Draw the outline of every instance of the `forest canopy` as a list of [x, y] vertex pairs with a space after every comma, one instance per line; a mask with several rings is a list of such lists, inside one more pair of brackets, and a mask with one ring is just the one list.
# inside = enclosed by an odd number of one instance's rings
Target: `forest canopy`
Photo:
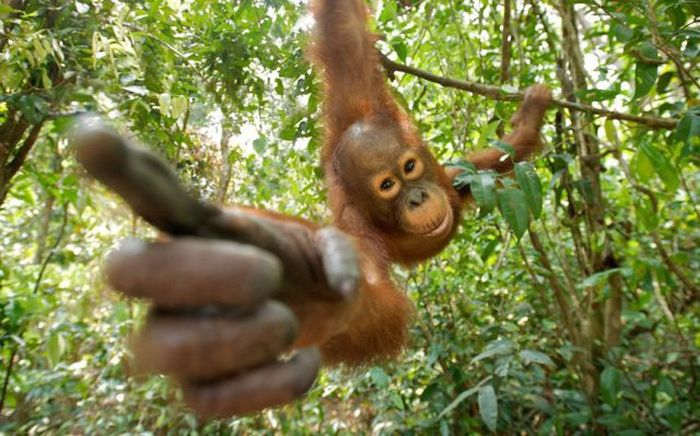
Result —
[[[385, 75], [397, 100], [412, 116], [437, 158], [466, 169], [459, 182], [470, 188], [475, 200], [457, 236], [444, 252], [426, 263], [392, 272], [416, 306], [409, 347], [397, 361], [353, 371], [325, 370], [307, 396], [291, 405], [243, 417], [204, 422], [186, 408], [176, 387], [163, 376], [141, 374], [133, 369], [128, 337], [142, 325], [148, 305], [119, 296], [106, 286], [100, 268], [106, 255], [124, 237], [154, 238], [157, 232], [131, 212], [121, 199], [87, 177], [71, 150], [71, 125], [76, 116], [92, 111], [166, 159], [189, 190], [210, 203], [254, 205], [322, 223], [331, 222], [319, 160], [321, 139], [320, 82], [306, 58], [312, 20], [305, 0], [217, 0], [2, 0], [0, 12], [0, 433], [244, 432], [345, 433], [542, 433], [690, 434], [700, 431], [700, 172], [700, 4], [692, 0], [480, 0], [374, 0], [369, 4]], [[460, 159], [470, 152], [494, 146], [512, 152], [500, 139], [526, 88], [540, 82], [552, 88], [555, 99], [545, 118], [543, 152], [505, 177], [473, 170]]]

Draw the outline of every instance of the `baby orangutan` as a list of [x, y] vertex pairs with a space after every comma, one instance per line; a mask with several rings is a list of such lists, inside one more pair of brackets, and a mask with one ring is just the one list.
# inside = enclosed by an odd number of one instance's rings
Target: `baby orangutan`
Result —
[[[135, 355], [141, 368], [169, 374], [182, 384], [186, 402], [201, 415], [221, 417], [252, 412], [296, 399], [312, 385], [321, 363], [355, 366], [397, 357], [405, 343], [413, 305], [391, 280], [390, 267], [396, 263], [410, 265], [438, 254], [454, 236], [470, 193], [453, 188], [456, 169], [446, 170], [432, 155], [407, 114], [397, 105], [386, 83], [374, 44], [376, 38], [367, 31], [368, 12], [363, 0], [316, 0], [311, 7], [316, 23], [311, 55], [324, 84], [323, 114], [325, 130], [322, 160], [334, 222], [329, 228], [298, 218], [246, 207], [234, 207], [222, 210], [190, 198], [165, 166], [147, 152], [130, 146], [109, 130], [86, 121], [76, 137], [78, 157], [88, 171], [127, 200], [134, 210], [149, 222], [173, 237], [167, 242], [128, 241], [108, 257], [105, 269], [109, 284], [127, 295], [151, 299], [155, 305], [135, 344]], [[538, 84], [528, 89], [521, 107], [512, 119], [513, 132], [501, 139], [512, 146], [519, 161], [540, 148], [540, 128], [551, 97], [549, 89]], [[466, 158], [478, 168], [509, 172], [513, 162], [494, 148]], [[279, 357], [292, 350], [298, 350], [289, 361]]]

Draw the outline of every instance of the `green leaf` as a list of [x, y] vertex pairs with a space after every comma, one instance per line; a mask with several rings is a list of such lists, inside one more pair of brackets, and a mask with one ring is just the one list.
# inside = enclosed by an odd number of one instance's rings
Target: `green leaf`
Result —
[[631, 41], [634, 36], [634, 31], [628, 27], [619, 22], [615, 22], [612, 29], [614, 35], [620, 42], [625, 43]]
[[499, 238], [494, 240], [490, 241], [487, 245], [482, 251], [480, 255], [481, 260], [484, 261], [493, 253], [496, 247], [500, 242]]
[[639, 220], [643, 226], [647, 230], [653, 230], [657, 228], [659, 223], [659, 218], [653, 207], [652, 203], [650, 199], [646, 197], [640, 199], [635, 202], [635, 206], [637, 210], [636, 215]]
[[529, 162], [520, 162], [515, 165], [515, 169], [516, 179], [527, 200], [527, 204], [530, 211], [535, 219], [539, 219], [541, 215], [543, 202], [542, 197], [542, 187], [538, 176], [534, 169], [534, 166]]
[[658, 65], [638, 62], [635, 69], [635, 93], [632, 99], [637, 99], [647, 95], [655, 84], [658, 72]]
[[260, 155], [264, 154], [265, 151], [267, 146], [267, 139], [263, 136], [259, 137], [253, 141], [253, 147], [257, 154]]
[[511, 353], [513, 349], [513, 345], [512, 342], [505, 340], [502, 340], [493, 342], [488, 345], [486, 350], [475, 357], [469, 362], [472, 364], [481, 360], [497, 355], [505, 355]]
[[500, 120], [496, 120], [482, 126], [479, 139], [478, 139], [476, 147], [479, 149], [483, 148], [487, 145], [489, 140], [493, 137], [500, 123]]
[[449, 162], [448, 166], [460, 168], [461, 169], [469, 174], [473, 175], [477, 173], [477, 171], [476, 167], [472, 162], [464, 160], [455, 160], [457, 161]]
[[46, 70], [42, 70], [41, 74], [43, 87], [47, 90], [51, 89], [52, 85], [53, 85], [52, 82], [47, 73]]
[[65, 350], [65, 342], [61, 334], [56, 332], [50, 333], [47, 343], [47, 354], [50, 366], [55, 366], [59, 361]]
[[666, 10], [666, 13], [669, 19], [672, 24], [674, 30], [679, 29], [684, 24], [686, 20], [686, 16], [681, 6], [679, 5], [669, 5]]
[[[508, 155], [514, 161], [516, 155], [515, 150], [512, 145], [506, 143], [498, 139], [492, 139], [488, 141], [492, 146], [502, 151]], [[506, 157], [502, 158], [506, 160]]]
[[0, 14], [5, 14], [15, 12], [17, 10], [9, 5], [2, 3], [0, 3]]
[[403, 40], [395, 40], [392, 44], [392, 46], [396, 52], [398, 57], [402, 62], [406, 62], [408, 53], [408, 48]]
[[167, 116], [169, 115], [171, 108], [171, 104], [172, 100], [171, 95], [167, 93], [163, 93], [158, 96], [159, 106], [159, 110], [162, 115]]
[[616, 97], [620, 92], [614, 89], [587, 89], [581, 91], [577, 93], [581, 98], [587, 101], [592, 102], [606, 100], [610, 100]]
[[275, 90], [277, 94], [281, 96], [284, 95], [285, 90], [284, 89], [284, 84], [280, 78], [277, 78], [275, 84]]
[[396, 409], [403, 410], [405, 407], [403, 401], [401, 397], [398, 393], [394, 392], [392, 392], [390, 396], [391, 398], [392, 403]]
[[660, 76], [657, 82], [656, 86], [656, 90], [657, 94], [663, 94], [668, 91], [668, 86], [674, 74], [672, 71], [667, 71]]
[[616, 144], [617, 142], [617, 137], [616, 130], [614, 122], [610, 119], [606, 119], [604, 123], [604, 130], [606, 135], [606, 139], [612, 144]]
[[45, 119], [48, 114], [48, 106], [46, 102], [43, 98], [33, 95], [25, 95], [20, 98], [18, 104], [20, 110], [25, 119], [31, 124], [39, 124]]
[[498, 408], [497, 397], [494, 389], [492, 385], [487, 385], [479, 389], [478, 400], [480, 416], [486, 425], [490, 430], [495, 432], [497, 426]]
[[607, 365], [600, 376], [601, 393], [606, 402], [610, 404], [615, 404], [618, 400], [618, 395], [621, 389], [622, 381], [622, 373], [616, 368]]
[[471, 185], [471, 192], [476, 202], [480, 209], [480, 217], [490, 213], [495, 208], [496, 204], [495, 177], [490, 173], [480, 173], [472, 177]]
[[370, 370], [369, 374], [374, 384], [379, 388], [384, 388], [388, 386], [390, 382], [390, 379], [386, 373], [382, 368], [378, 367], [374, 367]]
[[498, 204], [501, 213], [517, 238], [520, 239], [527, 229], [529, 222], [529, 216], [526, 196], [523, 191], [517, 188], [505, 188], [497, 191]]
[[188, 107], [188, 98], [182, 95], [178, 95], [173, 97], [171, 103], [170, 109], [170, 113], [171, 117], [178, 119], [181, 115], [185, 113]]
[[381, 8], [380, 7], [381, 12], [379, 17], [379, 21], [383, 22], [387, 22], [395, 18], [397, 13], [397, 6], [394, 0], [383, 0]]
[[656, 61], [660, 61], [661, 59], [658, 54], [658, 50], [652, 42], [648, 41], [643, 41], [639, 46], [639, 52], [643, 58]]
[[674, 134], [676, 140], [686, 142], [684, 143], [690, 144], [695, 137], [700, 137], [700, 107], [695, 107], [688, 111], [679, 122]]
[[458, 405], [466, 399], [476, 393], [480, 390], [480, 384], [463, 392], [459, 395], [438, 415], [437, 419], [441, 419], [443, 417], [448, 413], [449, 413]]
[[621, 272], [623, 270], [620, 268], [613, 268], [601, 272], [595, 273], [589, 276], [576, 286], [578, 290], [579, 289], [583, 289], [591, 287], [597, 286], [607, 281], [611, 275]]
[[643, 143], [640, 148], [641, 152], [649, 159], [653, 167], [668, 191], [676, 191], [680, 183], [679, 180], [678, 173], [667, 157], [659, 150], [650, 144], [646, 143]]
[[633, 158], [631, 162], [631, 166], [638, 180], [646, 183], [652, 178], [655, 173], [653, 165], [651, 161], [647, 156], [647, 155], [639, 150]]
[[555, 365], [553, 361], [546, 355], [540, 352], [532, 350], [527, 349], [520, 352], [520, 356], [522, 360], [526, 363], [537, 363], [543, 365], [550, 366], [554, 367]]

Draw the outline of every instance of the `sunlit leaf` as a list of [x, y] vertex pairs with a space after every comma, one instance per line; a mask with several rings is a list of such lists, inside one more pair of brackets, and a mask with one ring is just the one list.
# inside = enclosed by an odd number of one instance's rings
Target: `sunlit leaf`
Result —
[[498, 127], [500, 123], [500, 120], [495, 120], [482, 126], [479, 138], [477, 142], [477, 148], [483, 148], [487, 145], [489, 141], [495, 134]]
[[641, 152], [648, 158], [656, 172], [659, 176], [668, 191], [675, 191], [678, 187], [680, 183], [677, 170], [673, 166], [667, 157], [662, 152], [652, 145], [647, 143], [643, 143], [640, 148]]
[[646, 96], [653, 87], [656, 81], [658, 69], [658, 65], [654, 64], [649, 64], [642, 62], [637, 62], [635, 69], [635, 88], [634, 99], [637, 99]]
[[55, 366], [60, 360], [64, 352], [65, 348], [65, 341], [62, 335], [58, 332], [54, 332], [49, 335], [47, 342], [47, 355], [51, 366]]
[[261, 155], [265, 152], [267, 145], [267, 140], [264, 136], [260, 136], [262, 137], [259, 137], [253, 141], [253, 147], [257, 154]]

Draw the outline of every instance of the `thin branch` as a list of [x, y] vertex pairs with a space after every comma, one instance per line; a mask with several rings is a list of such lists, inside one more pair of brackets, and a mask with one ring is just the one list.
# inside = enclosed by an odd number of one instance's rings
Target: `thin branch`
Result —
[[511, 38], [511, 0], [504, 0], [504, 6], [502, 30], [501, 61], [500, 83], [505, 84], [510, 80], [511, 45], [510, 36]]
[[[499, 86], [489, 85], [455, 79], [436, 75], [420, 69], [395, 62], [380, 53], [381, 61], [388, 74], [400, 71], [446, 87], [458, 89], [500, 101], [521, 101], [525, 94], [521, 91], [511, 93], [503, 91]], [[579, 103], [554, 99], [551, 104], [554, 106], [599, 115], [611, 119], [634, 122], [656, 129], [674, 129], [678, 124], [679, 120], [672, 118], [666, 118], [650, 116], [640, 116], [623, 113]]]
[[67, 226], [68, 218], [68, 205], [64, 203], [63, 210], [63, 214], [60, 228], [53, 245], [49, 251], [48, 254], [41, 265], [32, 293], [36, 295], [38, 293], [41, 282], [48, 265], [57, 251], [59, 246], [61, 243], [65, 234], [65, 230]]

